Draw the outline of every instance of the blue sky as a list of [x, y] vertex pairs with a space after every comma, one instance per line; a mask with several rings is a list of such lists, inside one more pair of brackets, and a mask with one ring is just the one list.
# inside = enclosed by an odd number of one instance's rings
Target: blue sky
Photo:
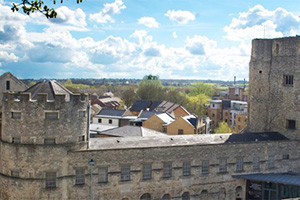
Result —
[[[232, 80], [235, 75], [239, 79], [248, 78], [248, 65], [250, 60], [251, 42], [252, 38], [270, 38], [300, 35], [300, 1], [228, 0], [223, 1], [212, 0], [208, 1], [196, 0], [87, 0], [78, 5], [72, 0], [66, 1], [62, 4], [53, 5], [58, 13], [57, 19], [49, 20], [37, 13], [27, 16], [21, 13], [12, 13], [10, 9], [12, 1], [0, 0], [0, 74], [9, 71], [21, 78], [141, 78], [148, 73], [158, 75], [163, 79], [199, 79]], [[51, 6], [51, 1], [44, 1]]]

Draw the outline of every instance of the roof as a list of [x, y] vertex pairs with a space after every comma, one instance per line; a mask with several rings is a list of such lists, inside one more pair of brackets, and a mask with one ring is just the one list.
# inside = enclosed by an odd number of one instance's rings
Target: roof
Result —
[[300, 186], [300, 174], [290, 173], [270, 173], [268, 174], [258, 173], [256, 174], [246, 174], [236, 175], [232, 175], [233, 178], [241, 179], [245, 179], [255, 181], [259, 181], [270, 182], [279, 183], [283, 184]]
[[[105, 138], [105, 140], [98, 138], [91, 138], [89, 142], [90, 142], [90, 150], [105, 149], [119, 149], [138, 148], [161, 147], [181, 146], [202, 145], [206, 145], [230, 143], [246, 143], [264, 141], [276, 141], [277, 139], [273, 137], [269, 136], [269, 140], [256, 140], [258, 141], [252, 139], [248, 140], [241, 140], [234, 136], [239, 135], [243, 137], [248, 138], [246, 133], [242, 134], [211, 134], [189, 135], [174, 135], [170, 136], [168, 135], [158, 135], [155, 137], [133, 137], [111, 138]], [[115, 133], [120, 135], [119, 131], [115, 128]], [[263, 133], [267, 135], [271, 135], [275, 133]], [[138, 128], [146, 129], [142, 127], [138, 127]]]
[[170, 114], [166, 113], [163, 113], [155, 115], [158, 117], [163, 121], [168, 124], [169, 123], [175, 120]]
[[196, 128], [198, 123], [198, 118], [196, 116], [192, 115], [187, 115], [189, 116], [184, 116], [183, 119], [187, 121], [193, 126]]
[[143, 112], [142, 110], [138, 117], [140, 119], [147, 119], [154, 115], [159, 114], [161, 113], [159, 112], [151, 111], [147, 111], [143, 110]]
[[122, 117], [126, 110], [112, 109], [103, 109], [96, 115], [99, 116], [111, 116], [118, 117]]
[[127, 125], [128, 126], [124, 126], [115, 128], [108, 130], [102, 131], [101, 134], [103, 135], [107, 135], [117, 137], [129, 137], [138, 136], [142, 137], [151, 136], [160, 136], [162, 137], [166, 135], [166, 134], [152, 130], [142, 127], [137, 126], [133, 126]]
[[162, 103], [162, 101], [158, 100], [160, 101], [152, 101], [151, 106], [149, 108], [150, 112], [151, 111], [155, 110], [158, 106], [158, 105]]
[[71, 92], [63, 86], [57, 82], [53, 80], [48, 80], [46, 81], [39, 82], [24, 91], [24, 92], [31, 93], [31, 99], [35, 99], [36, 100], [39, 93], [44, 93], [48, 94], [48, 100], [53, 100], [55, 99], [55, 95], [65, 95], [65, 99], [68, 100], [70, 99], [70, 95], [73, 93]]
[[110, 125], [96, 124], [90, 124], [89, 126], [90, 132], [98, 132], [107, 130], [112, 129], [117, 127], [115, 126]]
[[249, 133], [236, 134], [232, 134], [230, 138], [225, 142], [229, 143], [234, 142], [234, 143], [239, 142], [252, 142], [263, 141], [280, 140], [288, 140], [288, 138], [287, 138], [281, 134], [277, 132], [267, 132], [251, 133], [247, 132]]
[[132, 106], [131, 105], [130, 111], [139, 111], [144, 110], [150, 106], [151, 102], [150, 100], [137, 100], [137, 102], [136, 100]]

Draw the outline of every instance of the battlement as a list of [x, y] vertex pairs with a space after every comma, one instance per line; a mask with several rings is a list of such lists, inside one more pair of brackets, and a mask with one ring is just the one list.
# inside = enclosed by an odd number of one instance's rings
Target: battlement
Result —
[[10, 103], [15, 102], [37, 102], [41, 103], [43, 102], [47, 103], [51, 102], [60, 103], [83, 103], [88, 102], [88, 95], [86, 94], [72, 94], [68, 95], [64, 94], [56, 94], [54, 95], [54, 99], [49, 99], [47, 93], [39, 93], [38, 92], [36, 100], [31, 98], [31, 93], [25, 92], [6, 92], [4, 93], [3, 94], [3, 101]]

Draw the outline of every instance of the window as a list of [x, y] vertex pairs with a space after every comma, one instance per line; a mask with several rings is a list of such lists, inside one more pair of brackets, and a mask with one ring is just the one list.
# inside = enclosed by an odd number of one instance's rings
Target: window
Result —
[[165, 194], [162, 198], [162, 200], [170, 200], [171, 199], [170, 194]]
[[17, 178], [19, 177], [19, 172], [17, 171], [11, 171], [11, 176]]
[[283, 75], [283, 82], [284, 86], [293, 86], [293, 75]]
[[238, 119], [239, 123], [241, 120], [241, 118], [239, 116]]
[[56, 172], [46, 172], [46, 178], [45, 187], [48, 188], [55, 188], [56, 186]]
[[143, 167], [143, 178], [144, 180], [149, 179], [153, 178], [152, 177], [152, 164], [144, 164]]
[[215, 104], [212, 104], [212, 107], [215, 107]]
[[121, 181], [129, 181], [130, 179], [130, 166], [125, 166], [121, 167]]
[[258, 156], [254, 156], [253, 159], [253, 170], [259, 170], [260, 168], [260, 161], [258, 160], [260, 160]]
[[100, 183], [104, 183], [108, 182], [108, 168], [106, 167], [100, 167], [98, 171], [99, 173], [98, 182]]
[[271, 155], [269, 155], [268, 160], [268, 168], [271, 169], [275, 168], [275, 156]]
[[6, 90], [10, 90], [10, 81], [7, 80], [5, 84], [5, 86]]
[[184, 162], [183, 165], [183, 176], [190, 176], [191, 172], [191, 163], [189, 162]]
[[102, 119], [98, 119], [98, 123], [102, 123]]
[[178, 135], [183, 135], [184, 132], [183, 129], [178, 129]]
[[81, 136], [79, 136], [79, 142], [84, 142], [85, 140], [85, 136], [83, 135]]
[[215, 117], [215, 114], [213, 112], [212, 117]]
[[202, 169], [201, 173], [204, 174], [208, 174], [209, 172], [209, 160], [203, 160], [202, 163]]
[[21, 119], [21, 112], [12, 112], [11, 118], [16, 119]]
[[168, 178], [172, 176], [172, 163], [171, 162], [167, 162], [163, 164], [163, 176], [164, 178]]
[[140, 200], [151, 200], [151, 195], [148, 193], [144, 194], [140, 197]]
[[75, 183], [76, 185], [80, 185], [85, 183], [85, 169], [76, 169], [76, 178]]
[[109, 124], [112, 124], [112, 119], [109, 119]]
[[54, 145], [55, 143], [55, 139], [53, 138], [45, 138], [44, 140], [44, 144], [47, 145]]
[[243, 171], [243, 157], [239, 157], [237, 158], [236, 159], [236, 171]]
[[221, 173], [227, 172], [227, 159], [225, 158], [220, 158], [219, 161], [219, 172], [223, 172]]
[[190, 200], [190, 196], [189, 192], [184, 192], [182, 195], [182, 200]]
[[294, 120], [287, 120], [287, 129], [294, 130], [296, 129], [296, 121]]
[[58, 118], [58, 112], [45, 112], [45, 119], [57, 120]]
[[241, 126], [239, 124], [238, 126], [238, 130], [241, 130]]
[[284, 154], [286, 155], [283, 155], [282, 159], [285, 160], [289, 159], [289, 154]]
[[85, 117], [85, 113], [87, 112], [83, 111], [79, 111], [78, 113], [78, 117], [81, 118]]
[[13, 137], [12, 139], [12, 143], [14, 143], [19, 144], [20, 142], [20, 138]]
[[229, 113], [225, 112], [225, 116], [229, 115], [227, 114]]

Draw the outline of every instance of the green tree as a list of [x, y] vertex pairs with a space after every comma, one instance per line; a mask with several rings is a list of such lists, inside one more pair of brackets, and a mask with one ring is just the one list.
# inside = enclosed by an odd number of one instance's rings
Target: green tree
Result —
[[153, 76], [155, 77], [154, 79], [152, 75], [148, 75], [143, 78], [143, 79], [138, 85], [137, 94], [140, 99], [145, 100], [162, 100], [164, 95], [163, 91], [163, 87], [160, 80], [159, 80], [157, 76]]
[[200, 94], [205, 94], [207, 96], [211, 97], [214, 91], [214, 88], [212, 84], [205, 83], [199, 82], [197, 82], [193, 84], [191, 88], [190, 86], [190, 95], [192, 96], [196, 96]]
[[[14, 12], [18, 12], [20, 8], [22, 9], [25, 14], [30, 15], [31, 13], [38, 12], [42, 13], [45, 17], [50, 18], [56, 18], [57, 14], [57, 12], [53, 9], [55, 8], [48, 8], [48, 6], [41, 0], [31, 0], [33, 1], [27, 0], [21, 0], [20, 3], [13, 3], [13, 5], [11, 9]], [[58, 2], [55, 0], [50, 0], [54, 3], [52, 4], [56, 4]], [[77, 0], [77, 4], [82, 3], [82, 0]], [[63, 3], [63, 0], [60, 0], [60, 3]]]
[[199, 116], [204, 115], [205, 115], [205, 105], [210, 98], [210, 97], [202, 93], [196, 96], [188, 96], [188, 100], [189, 100], [186, 106], [186, 109], [190, 112], [195, 114]]
[[231, 129], [226, 122], [222, 121], [223, 122], [219, 122], [218, 127], [214, 129], [214, 133], [232, 133], [232, 130]]
[[167, 89], [165, 92], [165, 98], [164, 100], [179, 104], [179, 105], [186, 106], [184, 105], [188, 104], [189, 100], [186, 94], [178, 89], [172, 88], [171, 89]]
[[121, 98], [124, 104], [127, 108], [133, 104], [133, 103], [136, 99], [136, 94], [133, 88], [128, 88], [130, 89], [125, 90], [122, 94]]

